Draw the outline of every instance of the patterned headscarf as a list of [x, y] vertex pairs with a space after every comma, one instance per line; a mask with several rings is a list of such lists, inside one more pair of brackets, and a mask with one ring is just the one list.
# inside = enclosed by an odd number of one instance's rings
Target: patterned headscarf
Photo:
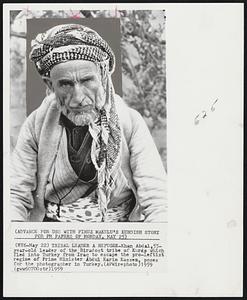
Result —
[[115, 64], [115, 57], [113, 52], [105, 40], [95, 31], [79, 24], [66, 24], [53, 27], [46, 32], [37, 35], [36, 39], [31, 42], [32, 49], [30, 54], [30, 58], [34, 63], [38, 71], [41, 76], [50, 76], [51, 69], [57, 64], [71, 60], [88, 60], [94, 62], [101, 74], [102, 84], [105, 90], [105, 104], [100, 111], [99, 118], [93, 123], [89, 124], [89, 131], [93, 139], [91, 150], [91, 159], [97, 171], [98, 177], [98, 185], [97, 189], [98, 199], [104, 220], [107, 210], [107, 206], [110, 200], [110, 196], [117, 175], [117, 171], [120, 166], [121, 132], [118, 115], [116, 111], [114, 97], [115, 93], [111, 78], [111, 75], [114, 70]]
[[108, 61], [110, 74], [114, 71], [115, 63], [115, 57], [112, 50], [104, 39], [95, 31], [89, 28], [79, 24], [65, 24], [56, 26], [43, 33], [38, 34], [36, 38], [31, 43], [32, 50], [31, 48], [30, 58], [34, 63], [40, 75], [49, 76], [50, 71], [54, 65], [70, 60], [87, 60], [95, 62], [99, 62]]

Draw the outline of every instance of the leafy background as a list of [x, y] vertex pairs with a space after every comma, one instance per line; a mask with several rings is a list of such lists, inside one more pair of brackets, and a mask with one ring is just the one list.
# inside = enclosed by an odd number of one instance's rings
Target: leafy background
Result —
[[11, 88], [10, 111], [11, 122], [10, 131], [10, 136], [11, 150], [14, 148], [20, 128], [26, 117], [26, 20], [29, 18], [81, 18], [116, 17], [120, 18], [121, 30], [121, 47], [123, 98], [129, 105], [139, 111], [145, 120], [153, 137], [166, 169], [166, 119], [166, 71], [165, 48], [166, 44], [165, 35], [165, 11], [155, 10], [140, 10], [102, 11], [97, 10], [93, 11], [73, 10], [63, 11], [47, 10], [23, 10], [21, 11], [10, 11], [10, 84]]

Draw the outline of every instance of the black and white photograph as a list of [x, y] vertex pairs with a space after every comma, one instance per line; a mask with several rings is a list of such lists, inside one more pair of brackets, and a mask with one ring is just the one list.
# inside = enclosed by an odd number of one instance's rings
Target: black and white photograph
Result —
[[[148, 10], [138, 11], [118, 11], [118, 18], [113, 18], [114, 11], [49, 11], [30, 11], [32, 18], [27, 19], [27, 33], [20, 32], [24, 11], [10, 11], [11, 23], [11, 116], [11, 143], [12, 150], [11, 163], [11, 187], [12, 221], [53, 222], [166, 222], [168, 206], [166, 188], [166, 107], [165, 76], [165, 12]], [[23, 71], [26, 67], [27, 77], [23, 79]]]
[[3, 15], [3, 103], [4, 185], [3, 205], [4, 227], [4, 283], [3, 292], [5, 297], [237, 297], [243, 295], [243, 68], [244, 41], [243, 36], [243, 5], [238, 3], [72, 3], [5, 3]]

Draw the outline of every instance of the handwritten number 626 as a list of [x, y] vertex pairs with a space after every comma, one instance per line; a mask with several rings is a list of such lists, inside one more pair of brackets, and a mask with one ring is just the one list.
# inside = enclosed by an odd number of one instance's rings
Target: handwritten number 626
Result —
[[[199, 124], [201, 120], [205, 119], [207, 116], [207, 112], [204, 110], [196, 116], [194, 120], [195, 125], [198, 125]], [[218, 101], [218, 99], [216, 99], [211, 106], [210, 110], [212, 111], [210, 112], [214, 112], [215, 110], [215, 106]]]

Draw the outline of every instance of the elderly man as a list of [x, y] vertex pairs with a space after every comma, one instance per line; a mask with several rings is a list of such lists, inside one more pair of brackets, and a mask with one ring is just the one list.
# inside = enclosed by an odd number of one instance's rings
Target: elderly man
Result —
[[67, 24], [53, 27], [44, 34], [39, 34], [33, 42], [30, 57], [49, 89], [49, 93], [38, 109], [31, 113], [22, 126], [12, 158], [11, 185], [12, 221], [100, 222], [131, 222], [135, 221], [156, 222], [165, 222], [167, 210], [165, 172], [157, 150], [145, 122], [137, 111], [128, 107], [119, 96], [115, 94], [111, 78], [115, 63], [114, 54], [109, 46], [98, 33], [84, 26], [76, 24]]

